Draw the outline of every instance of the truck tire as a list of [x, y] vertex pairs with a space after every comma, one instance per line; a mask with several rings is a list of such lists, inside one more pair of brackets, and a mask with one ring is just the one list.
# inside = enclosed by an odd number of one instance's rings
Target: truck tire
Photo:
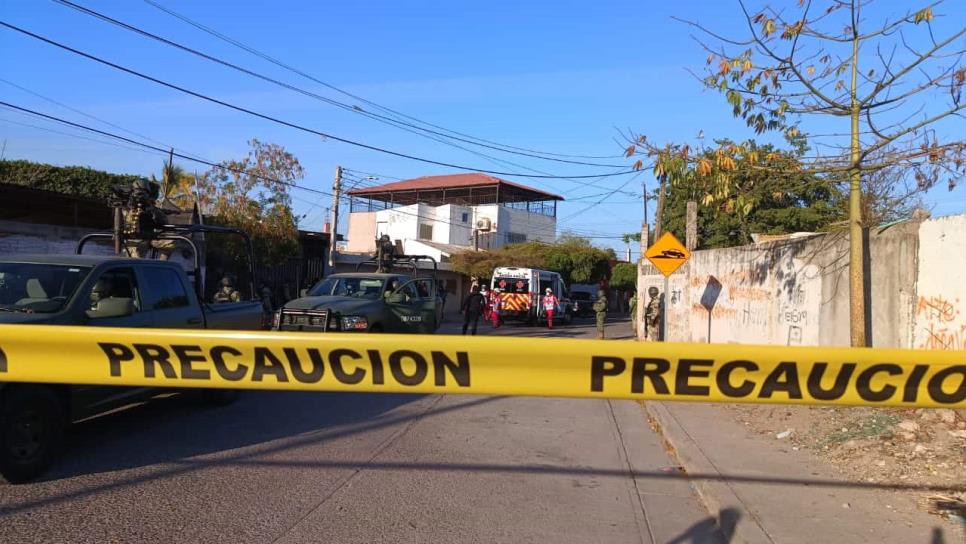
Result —
[[49, 386], [31, 385], [11, 385], [0, 393], [0, 475], [9, 482], [15, 484], [30, 481], [46, 470], [61, 450], [66, 422], [64, 407], [55, 393]]

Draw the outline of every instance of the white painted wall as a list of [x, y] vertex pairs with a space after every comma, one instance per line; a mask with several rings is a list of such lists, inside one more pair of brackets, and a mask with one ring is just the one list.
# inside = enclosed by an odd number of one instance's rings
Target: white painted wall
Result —
[[[772, 251], [741, 248], [694, 252], [688, 264], [671, 277], [665, 303], [668, 311], [669, 339], [703, 343], [722, 343], [789, 345], [819, 345], [819, 319], [822, 288], [822, 280], [818, 267], [789, 253], [772, 260]], [[664, 292], [663, 277], [649, 276], [644, 283], [645, 303], [649, 300], [646, 295], [648, 287], [655, 286]], [[701, 301], [713, 304], [710, 313]], [[762, 261], [769, 262], [769, 266], [762, 266]]]
[[375, 251], [375, 240], [377, 236], [377, 229], [376, 224], [377, 216], [377, 212], [355, 212], [349, 214], [346, 251], [352, 252], [367, 253]]
[[499, 212], [499, 232], [505, 234], [501, 238], [502, 243], [506, 243], [505, 233], [512, 232], [526, 235], [528, 241], [540, 241], [550, 243], [556, 240], [556, 218], [512, 208], [500, 207]]
[[913, 347], [923, 349], [966, 350], [966, 270], [966, 214], [939, 218], [923, 222], [920, 227], [919, 238], [917, 281], [913, 338]]
[[[385, 233], [395, 240], [418, 240], [420, 224], [433, 223], [432, 242], [468, 247], [474, 246], [473, 231], [478, 220], [488, 218], [491, 222], [495, 240], [492, 249], [506, 245], [506, 233], [511, 232], [525, 235], [530, 240], [553, 242], [556, 238], [556, 218], [496, 205], [466, 206], [451, 204], [435, 207], [421, 204], [373, 212], [356, 212], [349, 215], [349, 251], [369, 252], [374, 250], [372, 239]], [[464, 213], [468, 220], [462, 221]]]
[[[848, 238], [832, 234], [798, 240], [694, 252], [690, 261], [672, 276], [666, 298], [669, 341], [708, 342], [718, 343], [848, 346], [849, 333]], [[874, 347], [957, 350], [966, 352], [966, 255], [966, 214], [926, 220], [920, 223], [908, 222], [871, 232], [870, 241], [871, 342]], [[647, 304], [647, 288], [653, 286], [664, 292], [664, 280], [651, 265], [644, 265], [639, 280], [642, 306]], [[700, 303], [712, 277], [722, 286], [711, 313]]]

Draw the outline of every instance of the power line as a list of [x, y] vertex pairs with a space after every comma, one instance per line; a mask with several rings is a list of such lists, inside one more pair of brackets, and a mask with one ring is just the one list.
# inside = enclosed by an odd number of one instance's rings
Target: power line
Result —
[[365, 111], [360, 108], [331, 99], [253, 71], [165, 38], [83, 6], [67, 0], [54, 0], [55, 2], [80, 12], [146, 37], [243, 73], [344, 109], [356, 113], [363, 114], [378, 121], [390, 123], [394, 126], [403, 125], [419, 130], [471, 144], [504, 152], [550, 161], [589, 166], [624, 168], [624, 165], [594, 163], [541, 156], [536, 154], [516, 151], [511, 151], [434, 131], [396, 120], [374, 113]]
[[[137, 132], [131, 131], [123, 127], [106, 120], [87, 113], [79, 109], [75, 108], [18, 84], [0, 77], [0, 81], [34, 96], [63, 108], [121, 131], [144, 139], [151, 142], [165, 146], [169, 148], [174, 147], [162, 142], [154, 139]], [[108, 144], [112, 146], [117, 144]]]
[[71, 121], [16, 105], [0, 100], [0, 105], [15, 110], [84, 130], [133, 144], [144, 148], [157, 151], [166, 155], [170, 154], [176, 157], [232, 172], [251, 176], [262, 181], [267, 181], [331, 197], [331, 193], [298, 185], [294, 183], [274, 178], [253, 174], [248, 171], [229, 167], [206, 160], [181, 153], [177, 151], [172, 152], [168, 149], [145, 143], [123, 136]]
[[[164, 155], [169, 155], [170, 150], [113, 133], [9, 103], [4, 101], [0, 101], [0, 106], [48, 120], [125, 142]], [[174, 151], [172, 156], [231, 172], [250, 176], [257, 179], [270, 182], [316, 194], [332, 197], [332, 193], [267, 176], [257, 175], [245, 170], [225, 166], [196, 156]], [[465, 225], [433, 217], [407, 211], [397, 208], [389, 208], [394, 213], [433, 221], [437, 223], [469, 228]], [[596, 232], [573, 229], [566, 229], [570, 232], [590, 238], [606, 238], [610, 236], [598, 236]], [[91, 139], [75, 134], [61, 133], [65, 135], [87, 140]], [[35, 127], [44, 130], [53, 130], [39, 127]]]
[[146, 149], [128, 146], [114, 142], [111, 142], [88, 137], [82, 135], [61, 131], [47, 127], [40, 126], [4, 118], [0, 118], [0, 121], [7, 123], [21, 126], [56, 134], [85, 140], [101, 144], [143, 153], [163, 155], [167, 155], [167, 152], [161, 153]]
[[[48, 120], [125, 142], [166, 155], [171, 154], [176, 157], [206, 165], [210, 167], [244, 175], [248, 175], [256, 179], [270, 182], [316, 194], [333, 197], [333, 193], [303, 186], [295, 183], [261, 175], [253, 174], [249, 171], [233, 168], [194, 156], [181, 153], [177, 151], [171, 152], [170, 150], [113, 133], [19, 106], [0, 100], [0, 106]], [[395, 209], [395, 213], [412, 216], [423, 219], [432, 220], [442, 224], [457, 225], [451, 222], [402, 210]], [[63, 133], [63, 134], [83, 139], [90, 139], [75, 134]]]
[[[368, 112], [357, 107], [334, 100], [255, 72], [172, 41], [67, 0], [53, 0], [56, 2], [106, 22], [203, 58], [260, 79], [349, 111], [363, 115], [413, 134], [450, 146], [483, 158], [492, 163], [501, 166], [510, 166], [553, 177], [554, 174], [486, 154], [460, 145], [431, 134], [452, 138], [451, 136], [433, 131], [428, 131], [420, 127]], [[624, 166], [559, 160], [557, 161], [592, 166], [608, 166], [619, 168]], [[561, 176], [560, 179], [567, 179], [579, 185], [586, 185], [586, 181]], [[589, 184], [595, 186], [600, 178]], [[475, 143], [459, 138], [455, 139], [470, 143]], [[522, 154], [528, 156], [537, 157], [534, 155]], [[431, 133], [426, 134], [419, 130]], [[496, 149], [491, 146], [483, 146]]]
[[404, 178], [395, 177], [377, 173], [369, 172], [353, 169], [349, 169], [344, 167], [342, 170], [352, 172], [356, 174], [362, 174], [368, 176], [372, 176], [378, 178], [383, 178], [393, 180], [403, 180]]
[[[482, 172], [497, 175], [549, 179], [560, 179], [566, 177], [555, 175], [537, 175], [487, 170], [423, 158], [340, 137], [239, 106], [162, 80], [87, 53], [39, 35], [1, 20], [0, 25], [49, 44], [110, 67], [200, 99], [291, 128], [358, 147], [416, 161], [467, 171]], [[572, 179], [588, 179], [624, 175], [634, 173], [634, 169], [606, 174], [565, 176]]]
[[[509, 152], [513, 150], [544, 155], [551, 157], [562, 157], [592, 159], [603, 159], [622, 158], [622, 155], [595, 156], [552, 153], [508, 145], [476, 137], [424, 121], [389, 108], [344, 90], [317, 78], [228, 36], [161, 5], [151, 0], [144, 0], [150, 5], [204, 32], [293, 73], [349, 97], [401, 118], [408, 119], [417, 123], [470, 139], [476, 141], [471, 143], [482, 142], [499, 147], [501, 151]], [[422, 130], [428, 130], [414, 125], [407, 125]], [[365, 111], [360, 108], [353, 106], [358, 111]]]

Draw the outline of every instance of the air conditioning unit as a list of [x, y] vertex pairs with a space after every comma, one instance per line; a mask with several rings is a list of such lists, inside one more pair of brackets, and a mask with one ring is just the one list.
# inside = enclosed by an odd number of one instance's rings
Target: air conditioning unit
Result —
[[477, 220], [476, 225], [477, 230], [482, 231], [490, 231], [492, 227], [491, 219], [485, 217]]

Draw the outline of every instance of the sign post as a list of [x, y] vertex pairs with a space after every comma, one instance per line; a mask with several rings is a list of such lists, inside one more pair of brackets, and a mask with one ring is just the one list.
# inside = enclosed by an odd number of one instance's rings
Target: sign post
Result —
[[664, 301], [662, 315], [662, 341], [666, 341], [668, 329], [667, 325], [667, 313], [669, 282], [669, 276], [687, 262], [692, 254], [671, 232], [667, 232], [647, 249], [644, 256], [664, 275], [664, 289], [663, 293]]

